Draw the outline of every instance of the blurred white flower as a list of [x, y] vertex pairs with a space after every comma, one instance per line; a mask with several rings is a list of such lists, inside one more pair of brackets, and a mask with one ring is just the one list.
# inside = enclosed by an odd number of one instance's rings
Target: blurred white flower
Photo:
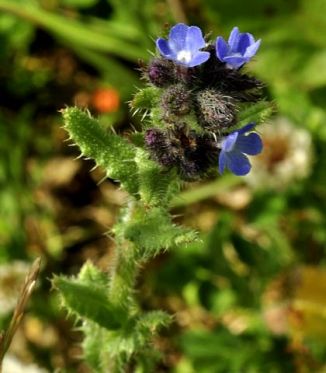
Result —
[[41, 368], [34, 364], [28, 364], [24, 363], [19, 360], [14, 356], [10, 354], [7, 354], [4, 359], [3, 364], [3, 373], [47, 373], [47, 371]]
[[250, 173], [244, 177], [248, 184], [256, 188], [284, 189], [296, 180], [304, 178], [308, 176], [310, 172], [312, 163], [312, 140], [309, 132], [303, 128], [299, 128], [292, 123], [287, 118], [281, 117], [277, 117], [272, 121], [258, 127], [257, 130], [261, 135], [264, 146], [262, 153], [257, 156], [251, 158], [252, 168]]
[[24, 283], [26, 275], [28, 274], [30, 267], [28, 263], [21, 261], [16, 261], [9, 263], [0, 265], [0, 316], [6, 314], [14, 309], [17, 303], [18, 298], [22, 287]]

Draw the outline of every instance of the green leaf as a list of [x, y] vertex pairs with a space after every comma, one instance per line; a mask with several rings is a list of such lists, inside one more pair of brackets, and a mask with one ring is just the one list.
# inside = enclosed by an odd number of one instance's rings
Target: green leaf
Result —
[[163, 311], [151, 311], [139, 316], [136, 321], [136, 330], [140, 333], [141, 337], [145, 335], [147, 340], [162, 327], [168, 326], [172, 321], [172, 316]]
[[101, 373], [108, 373], [106, 372], [118, 373], [125, 372], [126, 366], [132, 355], [138, 347], [135, 342], [134, 335], [132, 331], [125, 336], [124, 334], [125, 329], [117, 331], [109, 331], [100, 327], [92, 322], [85, 322], [82, 327], [85, 337], [82, 344], [84, 356], [86, 361], [92, 369], [92, 372]]
[[89, 261], [87, 261], [83, 266], [80, 271], [78, 275], [78, 278], [81, 282], [82, 283], [86, 285], [91, 285], [96, 284], [96, 286], [100, 287], [102, 287], [105, 291], [109, 284], [109, 280], [108, 275], [100, 270], [94, 265]]
[[103, 348], [105, 340], [105, 334], [108, 334], [108, 331], [91, 322], [85, 322], [82, 327], [85, 336], [82, 344], [83, 350], [83, 354], [86, 361], [93, 370], [95, 372], [101, 373], [105, 373], [105, 359], [103, 359]]
[[271, 116], [274, 111], [274, 105], [271, 103], [266, 101], [262, 101], [255, 104], [249, 106], [243, 109], [239, 114], [239, 120], [235, 128], [239, 128], [251, 122], [256, 122], [256, 125], [262, 124], [264, 122]]
[[65, 308], [78, 319], [86, 319], [92, 321], [109, 330], [116, 330], [120, 328], [124, 320], [122, 318], [125, 316], [117, 312], [111, 305], [106, 295], [105, 289], [104, 288], [93, 283], [88, 285], [77, 279], [70, 279], [63, 276], [55, 276], [52, 282], [54, 287], [59, 290], [64, 308]]
[[136, 195], [138, 191], [138, 174], [137, 166], [134, 160], [135, 156], [135, 147], [120, 136], [113, 133], [108, 133], [99, 125], [98, 121], [94, 119], [87, 113], [77, 108], [68, 108], [62, 111], [66, 129], [70, 133], [70, 137], [79, 147], [83, 155], [94, 159], [97, 165], [105, 168], [108, 177], [120, 181], [122, 186], [131, 194]]
[[180, 244], [192, 242], [197, 239], [197, 234], [192, 230], [180, 227], [173, 224], [169, 215], [167, 212], [159, 208], [153, 208], [148, 210], [144, 209], [139, 209], [128, 224], [124, 225], [121, 224], [116, 226], [117, 231], [123, 231], [126, 238], [133, 242], [135, 245], [141, 252], [144, 257], [153, 256], [157, 255], [161, 250], [170, 248]]
[[90, 7], [96, 4], [98, 0], [60, 0], [60, 3], [65, 6], [75, 7], [84, 8]]

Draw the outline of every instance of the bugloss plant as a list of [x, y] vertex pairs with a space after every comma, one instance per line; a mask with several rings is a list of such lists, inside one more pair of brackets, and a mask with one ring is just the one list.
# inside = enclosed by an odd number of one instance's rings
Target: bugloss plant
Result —
[[105, 169], [108, 178], [119, 181], [122, 188], [129, 193], [129, 198], [113, 231], [116, 243], [114, 260], [107, 274], [102, 272], [89, 262], [85, 264], [76, 278], [58, 276], [53, 279], [54, 286], [60, 291], [63, 306], [76, 318], [85, 336], [83, 344], [84, 357], [95, 372], [124, 372], [129, 367], [137, 367], [143, 371], [153, 371], [155, 362], [159, 356], [152, 343], [157, 331], [171, 322], [171, 316], [162, 311], [143, 312], [139, 307], [135, 289], [135, 282], [141, 267], [149, 260], [162, 251], [195, 241], [198, 235], [192, 230], [175, 225], [169, 213], [170, 200], [178, 193], [183, 181], [197, 180], [215, 176], [227, 169], [237, 175], [247, 174], [251, 168], [247, 155], [257, 155], [262, 149], [262, 142], [258, 134], [254, 133], [255, 122], [261, 122], [271, 111], [270, 106], [261, 99], [262, 82], [243, 72], [243, 68], [257, 50], [261, 41], [255, 42], [251, 34], [240, 34], [236, 27], [232, 32], [228, 44], [218, 38], [216, 43], [207, 43], [198, 27], [179, 24], [171, 29], [168, 39], [159, 38], [156, 43], [160, 56], [156, 56], [142, 70], [142, 74], [147, 83], [146, 87], [138, 91], [131, 102], [133, 112], [142, 112], [143, 131], [131, 134], [128, 139], [111, 132], [106, 132], [89, 113], [75, 108], [68, 108], [62, 111], [66, 128], [72, 141], [79, 146], [82, 155], [94, 159], [97, 165]]

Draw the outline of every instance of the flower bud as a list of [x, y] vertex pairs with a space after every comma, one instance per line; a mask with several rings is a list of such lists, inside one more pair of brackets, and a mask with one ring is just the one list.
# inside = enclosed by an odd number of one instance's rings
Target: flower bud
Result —
[[232, 97], [224, 95], [217, 91], [213, 89], [207, 89], [202, 91], [198, 92], [196, 99], [196, 110], [198, 119], [200, 124], [206, 129], [215, 132], [228, 128], [235, 124], [236, 120], [236, 114], [235, 101]]
[[170, 61], [162, 58], [154, 58], [149, 64], [147, 70], [147, 74], [149, 81], [153, 84], [158, 87], [163, 87], [167, 86], [171, 84], [175, 81], [175, 68], [174, 63]]
[[175, 153], [173, 150], [172, 144], [169, 142], [168, 137], [166, 131], [161, 130], [156, 128], [151, 128], [146, 131], [145, 136], [145, 142], [148, 149], [153, 159], [155, 160], [163, 166], [167, 167], [171, 167], [175, 165], [176, 161]]
[[161, 98], [161, 106], [163, 110], [164, 116], [167, 119], [173, 119], [174, 116], [182, 116], [187, 114], [190, 112], [192, 104], [191, 99], [191, 94], [187, 88], [182, 84], [173, 85], [166, 89]]

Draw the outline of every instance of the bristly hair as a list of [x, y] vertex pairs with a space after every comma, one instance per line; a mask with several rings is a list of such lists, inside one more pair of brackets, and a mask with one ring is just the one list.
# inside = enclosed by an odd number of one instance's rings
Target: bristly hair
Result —
[[215, 133], [219, 133], [224, 130], [233, 126], [236, 122], [236, 117], [237, 111], [234, 98], [230, 96], [224, 94], [211, 88], [197, 92], [195, 100], [195, 110], [197, 118], [199, 123], [203, 128], [207, 130]]
[[183, 83], [179, 83], [170, 86], [165, 90], [161, 97], [161, 106], [164, 118], [168, 121], [172, 119], [173, 120], [176, 116], [180, 117], [187, 114], [191, 111], [192, 105], [191, 92]]

